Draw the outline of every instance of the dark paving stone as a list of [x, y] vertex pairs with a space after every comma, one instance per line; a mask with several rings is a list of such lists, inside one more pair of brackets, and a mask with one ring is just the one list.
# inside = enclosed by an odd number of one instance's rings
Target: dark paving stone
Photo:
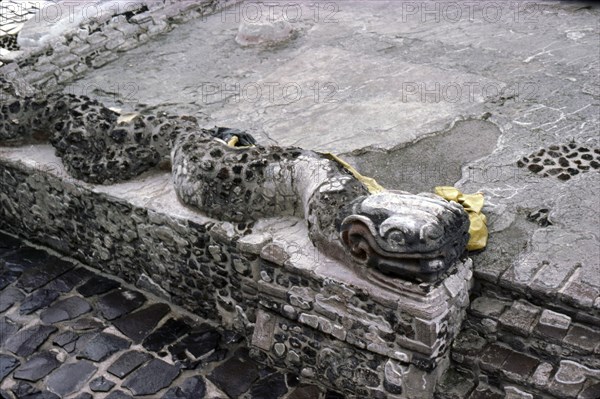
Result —
[[211, 351], [216, 349], [220, 339], [220, 333], [212, 327], [206, 327], [196, 331], [196, 329], [186, 336], [181, 342], [194, 357], [198, 358]]
[[250, 397], [253, 399], [278, 399], [287, 392], [287, 387], [285, 381], [285, 375], [278, 373], [274, 373], [260, 380], [253, 385], [252, 386], [250, 392]]
[[27, 292], [30, 292], [47, 284], [51, 281], [63, 274], [74, 268], [75, 264], [50, 255], [44, 262], [44, 264], [40, 266], [29, 268], [25, 270], [17, 282], [16, 286], [23, 289]]
[[76, 348], [76, 343], [79, 338], [78, 334], [72, 331], [65, 331], [55, 336], [53, 343], [54, 344], [65, 349], [68, 353], [72, 353]]
[[21, 357], [26, 357], [34, 353], [41, 344], [47, 339], [49, 335], [56, 331], [57, 327], [51, 326], [38, 325], [17, 332], [6, 340], [4, 348]]
[[107, 392], [111, 390], [116, 384], [102, 376], [92, 380], [89, 385], [90, 389], [94, 392]]
[[50, 324], [75, 318], [92, 310], [92, 308], [87, 301], [79, 297], [72, 297], [65, 299], [58, 302], [42, 312], [40, 316], [43, 322]]
[[102, 329], [105, 327], [105, 323], [100, 320], [95, 318], [85, 317], [86, 318], [81, 318], [75, 321], [67, 324], [74, 330], [77, 331], [93, 331], [91, 330], [97, 331]]
[[132, 290], [120, 289], [109, 293], [100, 298], [97, 304], [97, 308], [103, 316], [108, 320], [113, 320], [124, 315], [129, 313], [144, 304], [146, 297], [141, 292]]
[[21, 303], [20, 312], [21, 315], [27, 315], [32, 313], [39, 309], [47, 307], [55, 301], [59, 296], [59, 292], [55, 290], [47, 289], [43, 288], [36, 291], [31, 294]]
[[327, 391], [324, 399], [345, 399], [344, 395], [334, 391]]
[[0, 232], [0, 248], [6, 250], [13, 250], [19, 248], [21, 245], [21, 241], [18, 239], [6, 234]]
[[91, 393], [83, 392], [85, 393], [82, 393], [73, 398], [74, 399], [93, 399], [93, 395], [89, 394]]
[[286, 373], [286, 383], [288, 387], [296, 387], [300, 382], [298, 375], [292, 373], [288, 373], [287, 375]]
[[16, 323], [9, 319], [5, 317], [0, 319], [0, 347], [3, 347], [5, 341], [19, 330], [20, 326]]
[[195, 376], [187, 379], [178, 387], [173, 387], [168, 390], [162, 398], [163, 399], [203, 399], [206, 394], [206, 384], [203, 378], [199, 376]]
[[0, 292], [0, 312], [4, 312], [11, 307], [16, 303], [19, 302], [25, 298], [25, 295], [18, 289], [14, 287], [9, 287]]
[[28, 269], [45, 265], [50, 255], [45, 251], [29, 247], [22, 247], [7, 254], [2, 257], [7, 268], [14, 271], [23, 272]]
[[24, 396], [18, 399], [61, 399], [59, 396], [51, 392], [47, 391], [40, 391], [42, 392], [37, 392], [27, 395]]
[[159, 359], [153, 359], [146, 365], [133, 372], [123, 383], [123, 387], [128, 388], [135, 395], [149, 395], [154, 394], [163, 388], [168, 387], [179, 374], [180, 371], [178, 367], [169, 364]]
[[12, 399], [8, 392], [4, 390], [1, 390], [0, 388], [0, 399]]
[[287, 399], [312, 399], [319, 398], [321, 393], [320, 389], [314, 385], [301, 385], [294, 390], [288, 397]]
[[206, 363], [209, 363], [216, 362], [224, 360], [227, 356], [229, 352], [227, 349], [223, 348], [219, 348], [202, 360]]
[[0, 289], [3, 289], [17, 280], [21, 273], [13, 271], [7, 269], [1, 266], [0, 271]]
[[242, 341], [244, 337], [239, 333], [235, 331], [231, 330], [224, 330], [222, 334], [221, 340], [224, 345], [229, 345], [241, 342]]
[[122, 333], [131, 339], [134, 343], [140, 343], [156, 326], [163, 317], [170, 312], [170, 308], [167, 304], [154, 304], [136, 312], [122, 317], [114, 322], [114, 326], [118, 328]]
[[125, 353], [121, 356], [109, 367], [107, 371], [112, 374], [120, 378], [125, 377], [135, 369], [144, 363], [152, 358], [152, 356], [144, 352], [134, 351], [130, 351]]
[[47, 288], [56, 290], [65, 293], [69, 292], [75, 287], [84, 282], [94, 275], [92, 272], [82, 267], [78, 267], [69, 271], [48, 283]]
[[130, 342], [123, 338], [107, 333], [98, 333], [95, 337], [91, 338], [87, 344], [77, 356], [77, 357], [91, 360], [97, 362], [102, 361], [111, 355], [121, 350], [126, 349], [130, 346]]
[[596, 384], [589, 386], [586, 388], [579, 394], [578, 399], [589, 399], [600, 398], [600, 383], [596, 383]]
[[77, 292], [86, 297], [103, 294], [107, 292], [116, 288], [120, 287], [121, 284], [117, 281], [102, 276], [96, 275], [89, 279], [86, 283], [77, 288]]
[[40, 392], [40, 391], [30, 384], [22, 381], [19, 381], [19, 382], [10, 388], [10, 389], [17, 398], [21, 398], [27, 395], [35, 393]]
[[69, 364], [65, 364], [55, 371], [48, 377], [46, 385], [49, 390], [63, 397], [80, 390], [92, 376], [96, 372], [97, 368], [90, 362], [84, 360]]
[[253, 361], [246, 357], [235, 356], [227, 360], [216, 368], [213, 371], [207, 378], [224, 392], [231, 397], [236, 398], [243, 393], [247, 391], [254, 382], [259, 378], [259, 374], [257, 366]]
[[129, 395], [120, 390], [116, 390], [118, 391], [114, 391], [107, 396], [106, 397], [105, 399], [133, 399], [132, 396]]
[[0, 354], [0, 382], [17, 367], [18, 367], [20, 363], [18, 359], [10, 355], [4, 354]]
[[33, 355], [25, 364], [24, 364], [15, 371], [13, 375], [13, 378], [35, 382], [43, 378], [55, 369], [61, 364], [57, 359], [55, 354], [46, 351]]
[[181, 320], [171, 318], [165, 322], [162, 326], [146, 337], [142, 343], [143, 347], [150, 351], [158, 352], [161, 349], [166, 345], [170, 344], [177, 340], [188, 332], [191, 328], [189, 324]]

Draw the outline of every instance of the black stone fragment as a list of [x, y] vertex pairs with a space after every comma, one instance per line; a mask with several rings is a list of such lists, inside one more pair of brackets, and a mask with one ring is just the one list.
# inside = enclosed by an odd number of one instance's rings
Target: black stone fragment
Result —
[[75, 350], [75, 344], [79, 337], [79, 335], [74, 332], [70, 331], [66, 331], [59, 334], [54, 338], [53, 343], [54, 344], [65, 349], [69, 354]]
[[29, 247], [23, 247], [4, 255], [2, 258], [4, 261], [7, 269], [14, 271], [22, 272], [30, 268], [41, 266], [44, 266], [50, 256], [47, 252], [37, 249]]
[[53, 280], [46, 286], [46, 288], [53, 289], [63, 293], [70, 292], [74, 288], [94, 275], [93, 273], [86, 269], [82, 267], [77, 268], [73, 269]]
[[218, 348], [220, 349], [217, 349], [203, 360], [205, 363], [209, 363], [221, 361], [225, 359], [226, 358], [229, 351], [228, 350], [223, 348]]
[[19, 272], [12, 271], [7, 269], [3, 267], [0, 267], [0, 289], [3, 289], [17, 280], [20, 274]]
[[544, 169], [543, 168], [541, 165], [535, 164], [530, 164], [528, 167], [528, 168], [531, 172], [536, 173], [537, 173]]
[[324, 399], [345, 399], [343, 395], [337, 392], [333, 391], [327, 391]]
[[73, 319], [92, 310], [92, 309], [89, 303], [80, 297], [70, 297], [56, 303], [41, 313], [40, 317], [43, 322], [50, 324]]
[[287, 374], [286, 375], [286, 382], [288, 387], [296, 387], [299, 383], [300, 381], [298, 375], [290, 373], [289, 373]]
[[93, 399], [93, 396], [90, 394], [86, 392], [82, 393], [73, 398], [74, 399]]
[[[0, 232], [0, 249], [5, 250], [12, 250], [17, 249], [21, 246], [21, 242], [18, 239], [8, 235]], [[2, 253], [1, 251], [0, 254]]]
[[22, 303], [19, 311], [21, 315], [27, 315], [32, 313], [39, 309], [44, 308], [48, 306], [54, 302], [60, 295], [58, 291], [43, 288], [35, 291], [28, 296]]
[[129, 338], [135, 343], [140, 343], [156, 326], [163, 317], [170, 312], [170, 308], [167, 304], [154, 304], [147, 307], [134, 313], [129, 314], [115, 321], [114, 326], [118, 328], [121, 332]]
[[203, 399], [206, 394], [206, 384], [203, 378], [199, 376], [194, 376], [185, 380], [181, 386], [177, 387], [173, 387], [168, 390], [162, 398], [163, 399]]
[[285, 383], [285, 375], [278, 373], [274, 373], [258, 381], [251, 387], [250, 392], [250, 397], [253, 399], [262, 399], [279, 398], [287, 392], [287, 387]]
[[18, 398], [21, 399], [61, 399], [59, 396], [51, 392], [47, 391], [40, 391], [42, 392], [37, 392], [20, 397]]
[[17, 355], [23, 357], [29, 356], [35, 352], [40, 345], [45, 342], [49, 335], [56, 331], [58, 329], [53, 326], [37, 325], [17, 332], [6, 340], [4, 348]]
[[165, 346], [177, 340], [190, 330], [190, 325], [183, 321], [171, 318], [155, 331], [146, 337], [142, 344], [146, 350], [157, 352]]
[[25, 296], [20, 290], [14, 287], [9, 287], [0, 292], [0, 312], [4, 312], [11, 307], [16, 303], [21, 301]]
[[10, 355], [0, 353], [0, 382], [17, 367], [18, 367], [20, 363], [18, 359]]
[[109, 394], [105, 399], [133, 399], [132, 396], [129, 395], [120, 390], [116, 390]]
[[21, 398], [27, 395], [36, 393], [40, 391], [30, 384], [22, 381], [19, 381], [18, 383], [10, 388], [16, 397], [20, 399]]
[[174, 379], [178, 376], [180, 371], [178, 367], [169, 364], [159, 359], [153, 359], [146, 365], [133, 372], [124, 382], [122, 386], [131, 390], [134, 395], [151, 395], [168, 386], [172, 383]]
[[236, 343], [238, 343], [242, 341], [244, 337], [239, 333], [235, 331], [231, 330], [225, 330], [222, 334], [221, 342], [225, 345], [230, 345]]
[[103, 294], [113, 289], [120, 287], [121, 284], [118, 281], [101, 276], [97, 275], [92, 277], [84, 284], [77, 288], [77, 292], [86, 297]]
[[189, 333], [186, 337], [181, 340], [181, 344], [185, 346], [188, 352], [196, 358], [198, 358], [217, 348], [217, 346], [221, 337], [219, 332], [210, 326], [206, 326], [195, 330]]
[[288, 399], [313, 399], [321, 397], [321, 390], [317, 386], [313, 385], [301, 385], [294, 390], [288, 397]]
[[43, 352], [36, 354], [29, 359], [26, 363], [22, 365], [14, 372], [13, 376], [15, 379], [26, 380], [31, 382], [35, 382], [43, 378], [55, 369], [61, 364], [53, 353], [44, 350]]
[[45, 260], [43, 265], [26, 269], [17, 282], [16, 286], [23, 289], [27, 292], [30, 292], [47, 284], [51, 281], [75, 267], [76, 266], [72, 263], [53, 256], [50, 256]]
[[108, 369], [107, 371], [112, 374], [120, 378], [122, 378], [126, 376], [138, 367], [144, 363], [152, 358], [152, 356], [144, 352], [134, 351], [129, 351], [120, 356]]
[[119, 289], [109, 293], [100, 298], [97, 304], [97, 308], [103, 316], [108, 320], [113, 320], [124, 315], [129, 313], [144, 304], [146, 297], [141, 292], [127, 289]]
[[76, 331], [82, 331], [99, 330], [104, 328], [105, 324], [101, 321], [95, 318], [86, 317], [78, 319], [73, 322], [69, 323], [71, 328]]
[[89, 385], [90, 389], [95, 392], [107, 392], [111, 390], [116, 384], [102, 376], [92, 380]]
[[214, 369], [212, 373], [207, 378], [224, 392], [231, 397], [237, 397], [248, 390], [253, 383], [259, 378], [259, 374], [257, 366], [253, 361], [245, 356], [236, 356], [229, 359]]
[[10, 337], [18, 331], [20, 326], [8, 318], [4, 317], [4, 318], [0, 319], [0, 347], [4, 348], [4, 342]]
[[90, 339], [86, 345], [77, 356], [79, 358], [88, 359], [97, 362], [102, 361], [111, 355], [121, 350], [128, 348], [131, 344], [126, 339], [107, 333], [101, 332]]
[[85, 360], [82, 360], [75, 363], [65, 364], [51, 374], [47, 380], [47, 386], [49, 390], [63, 397], [81, 390], [85, 383], [90, 379], [97, 369], [93, 364]]

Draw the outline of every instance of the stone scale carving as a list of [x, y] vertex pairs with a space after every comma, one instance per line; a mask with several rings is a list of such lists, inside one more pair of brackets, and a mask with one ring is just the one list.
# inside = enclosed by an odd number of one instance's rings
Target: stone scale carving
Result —
[[234, 135], [241, 137], [240, 144], [254, 144], [254, 138], [236, 130], [223, 128], [205, 129], [199, 128], [194, 118], [161, 113], [153, 115], [131, 114], [123, 115], [92, 99], [59, 93], [44, 96], [24, 94], [25, 89], [0, 77], [0, 143], [5, 146], [47, 139], [55, 148], [67, 171], [74, 177], [93, 184], [109, 184], [132, 178], [164, 162], [170, 162], [175, 191], [182, 202], [220, 220], [240, 222], [276, 215], [289, 215], [305, 218], [308, 227], [310, 239], [320, 251], [344, 262], [361, 268], [365, 266], [412, 281], [436, 281], [461, 256], [468, 240], [469, 220], [461, 206], [432, 195], [387, 191], [373, 194], [343, 166], [320, 153], [299, 148], [253, 145], [231, 146], [224, 141]]

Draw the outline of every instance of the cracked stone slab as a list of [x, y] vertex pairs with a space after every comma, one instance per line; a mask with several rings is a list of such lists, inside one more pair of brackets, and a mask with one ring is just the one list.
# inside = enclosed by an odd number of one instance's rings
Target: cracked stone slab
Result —
[[130, 345], [129, 341], [123, 338], [104, 332], [96, 335], [89, 340], [84, 348], [79, 353], [76, 357], [90, 360], [96, 362], [102, 361], [111, 355], [121, 350], [127, 349]]
[[48, 351], [44, 351], [34, 355], [27, 360], [27, 362], [22, 365], [14, 372], [13, 377], [17, 379], [35, 382], [43, 378], [62, 364], [57, 358], [56, 354]]
[[49, 390], [63, 397], [72, 393], [79, 391], [92, 376], [98, 368], [86, 360], [82, 360], [75, 363], [65, 364], [51, 374], [47, 380], [47, 385]]
[[17, 287], [21, 288], [27, 292], [30, 292], [47, 284], [52, 280], [74, 268], [75, 264], [50, 255], [48, 257], [44, 262], [44, 265], [26, 269], [17, 282]]
[[114, 322], [114, 324], [122, 333], [128, 337], [135, 343], [139, 343], [150, 334], [163, 317], [169, 313], [171, 309], [168, 304], [161, 303], [159, 304], [154, 304], [135, 312], [122, 317]]
[[10, 374], [13, 370], [19, 366], [20, 362], [16, 357], [10, 355], [4, 354], [0, 354], [0, 382], [2, 382], [6, 376]]
[[122, 379], [129, 374], [134, 370], [153, 357], [147, 353], [142, 352], [138, 351], [129, 351], [120, 356], [107, 370], [110, 373]]
[[102, 315], [108, 320], [113, 320], [127, 314], [143, 305], [146, 301], [146, 297], [141, 292], [129, 289], [119, 289], [102, 296], [97, 303], [97, 308]]
[[180, 370], [177, 366], [171, 365], [159, 359], [153, 359], [146, 365], [136, 370], [124, 381], [123, 386], [131, 390], [134, 395], [149, 395], [154, 394], [160, 390], [170, 385], [179, 374]]
[[50, 324], [73, 319], [91, 311], [92, 309], [91, 305], [85, 300], [79, 297], [71, 297], [55, 303], [55, 304], [43, 311], [40, 316], [42, 321]]
[[38, 325], [25, 329], [21, 330], [11, 336], [6, 340], [4, 348], [17, 355], [22, 357], [26, 357], [34, 353], [38, 347], [42, 345], [51, 334], [58, 330], [53, 326]]

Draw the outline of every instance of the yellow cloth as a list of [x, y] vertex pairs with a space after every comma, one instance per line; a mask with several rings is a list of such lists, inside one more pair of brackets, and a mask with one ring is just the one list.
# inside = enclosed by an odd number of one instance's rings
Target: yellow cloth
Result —
[[470, 238], [467, 245], [467, 250], [473, 251], [485, 248], [488, 238], [487, 219], [485, 215], [481, 213], [484, 203], [484, 197], [482, 193], [468, 194], [464, 194], [454, 187], [448, 186], [439, 186], [435, 188], [435, 193], [447, 200], [452, 200], [462, 205], [465, 210], [468, 214], [470, 221], [470, 229], [469, 227]]

